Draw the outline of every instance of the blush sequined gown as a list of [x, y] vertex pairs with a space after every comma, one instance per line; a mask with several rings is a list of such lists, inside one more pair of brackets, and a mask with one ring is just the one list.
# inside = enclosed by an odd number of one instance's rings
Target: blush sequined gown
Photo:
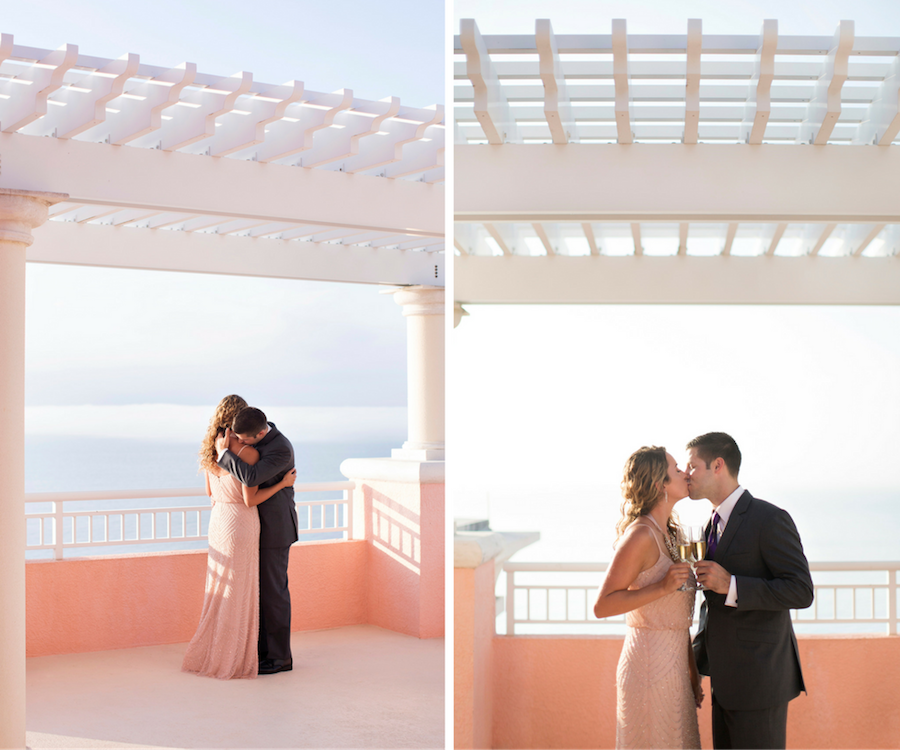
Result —
[[209, 473], [213, 504], [208, 531], [209, 551], [204, 603], [197, 631], [190, 643], [182, 665], [182, 671], [223, 679], [257, 677], [258, 667], [259, 590], [259, 520], [257, 507], [249, 508], [244, 504], [240, 482], [229, 474], [220, 477]]
[[[695, 591], [675, 591], [626, 614], [627, 631], [617, 670], [617, 705], [616, 748], [700, 748], [697, 713], [691, 685], [688, 658], [689, 629], [693, 615]], [[652, 533], [660, 550], [659, 560], [650, 568], [641, 572], [629, 589], [639, 589], [662, 579], [673, 563], [658, 534], [647, 525], [648, 533]]]

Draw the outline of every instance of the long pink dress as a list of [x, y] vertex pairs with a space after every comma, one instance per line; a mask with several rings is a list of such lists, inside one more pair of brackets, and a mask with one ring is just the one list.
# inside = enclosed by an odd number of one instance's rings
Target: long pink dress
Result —
[[223, 679], [257, 677], [258, 668], [259, 588], [259, 520], [257, 507], [249, 508], [244, 504], [240, 482], [229, 474], [220, 477], [209, 473], [213, 504], [208, 533], [209, 549], [205, 596], [198, 629], [190, 643], [182, 665], [182, 671]]
[[[691, 685], [688, 658], [689, 629], [693, 615], [695, 591], [675, 591], [626, 614], [627, 631], [617, 670], [617, 715], [616, 748], [700, 748], [697, 713]], [[663, 579], [672, 562], [656, 531], [651, 531], [660, 549], [659, 559], [652, 567], [640, 573], [629, 589], [639, 589]]]

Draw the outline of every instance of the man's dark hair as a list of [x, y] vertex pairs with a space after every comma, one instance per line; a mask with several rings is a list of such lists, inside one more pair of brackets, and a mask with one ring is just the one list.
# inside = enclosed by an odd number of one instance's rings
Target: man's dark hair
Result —
[[232, 426], [232, 430], [239, 435], [251, 435], [255, 436], [267, 426], [267, 420], [265, 415], [260, 409], [248, 406], [242, 409], [235, 415]]
[[741, 453], [735, 440], [725, 432], [711, 432], [695, 438], [686, 445], [688, 450], [695, 450], [698, 457], [704, 461], [708, 469], [712, 461], [720, 457], [724, 460], [726, 467], [733, 478], [737, 479], [741, 463]]

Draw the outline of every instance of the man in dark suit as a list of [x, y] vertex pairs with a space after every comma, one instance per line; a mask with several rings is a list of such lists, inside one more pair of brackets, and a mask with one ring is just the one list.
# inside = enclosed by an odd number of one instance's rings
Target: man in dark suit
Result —
[[[259, 562], [260, 604], [258, 653], [259, 657], [259, 674], [271, 674], [293, 669], [290, 643], [291, 623], [291, 605], [287, 574], [290, 547], [298, 538], [298, 526], [293, 487], [287, 486], [258, 506], [260, 526], [260, 558]], [[266, 487], [276, 485], [295, 465], [292, 445], [267, 418], [261, 410], [246, 406], [234, 418], [232, 429], [240, 443], [254, 446], [259, 453], [259, 461], [253, 466], [246, 464], [227, 448], [230, 435], [217, 439], [218, 465], [233, 475], [244, 485]]]
[[708, 433], [689, 442], [688, 485], [691, 499], [707, 498], [715, 511], [706, 531], [708, 543], [706, 559], [696, 564], [697, 579], [707, 588], [700, 615], [700, 625], [693, 646], [700, 674], [711, 676], [713, 744], [715, 748], [785, 748], [788, 703], [805, 688], [789, 610], [809, 607], [813, 599], [813, 584], [798, 532], [788, 512], [754, 497], [737, 483], [741, 454], [735, 441], [726, 433]]

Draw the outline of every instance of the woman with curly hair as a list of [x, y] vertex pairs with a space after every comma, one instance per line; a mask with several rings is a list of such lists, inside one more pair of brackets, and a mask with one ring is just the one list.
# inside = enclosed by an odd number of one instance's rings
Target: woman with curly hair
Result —
[[[221, 400], [211, 420], [200, 449], [200, 467], [205, 471], [207, 495], [212, 499], [212, 510], [208, 532], [209, 552], [204, 603], [198, 627], [185, 655], [182, 671], [223, 679], [256, 677], [258, 672], [259, 584], [259, 520], [257, 506], [283, 488], [294, 484], [297, 471], [291, 470], [280, 483], [268, 488], [247, 487], [217, 465], [215, 439], [230, 428], [237, 413], [248, 405], [240, 396], [230, 395]], [[229, 448], [250, 466], [259, 461], [259, 453], [251, 446], [241, 444], [233, 435]]]
[[617, 669], [617, 748], [700, 748], [697, 712], [703, 696], [691, 645], [689, 629], [692, 621], [695, 591], [679, 589], [693, 577], [689, 564], [679, 562], [676, 544], [677, 525], [673, 517], [673, 505], [688, 495], [687, 477], [663, 447], [652, 446], [639, 448], [626, 462], [622, 487], [624, 500], [615, 551], [593, 610], [596, 617], [607, 617], [625, 613], [628, 628]]

